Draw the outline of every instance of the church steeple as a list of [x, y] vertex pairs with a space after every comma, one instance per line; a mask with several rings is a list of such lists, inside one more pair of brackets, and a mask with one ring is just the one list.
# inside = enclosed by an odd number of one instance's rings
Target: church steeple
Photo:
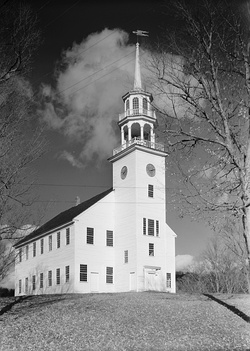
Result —
[[139, 48], [139, 44], [137, 41], [136, 46], [136, 53], [135, 66], [134, 83], [134, 90], [140, 90], [142, 89], [141, 74], [140, 65]]

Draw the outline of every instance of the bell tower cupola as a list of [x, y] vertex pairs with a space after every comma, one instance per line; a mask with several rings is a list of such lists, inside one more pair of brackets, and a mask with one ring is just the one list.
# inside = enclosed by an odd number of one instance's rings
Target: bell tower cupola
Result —
[[[141, 75], [140, 58], [140, 47], [137, 39], [135, 57], [134, 84], [132, 89], [122, 97], [124, 104], [124, 112], [120, 114], [118, 123], [121, 133], [121, 145], [113, 150], [113, 154], [112, 158], [116, 155], [123, 153], [126, 149], [126, 154], [134, 145], [153, 150], [164, 151], [164, 145], [155, 142], [155, 129], [157, 122], [155, 111], [152, 106], [153, 97], [151, 93], [147, 92], [143, 87]], [[146, 35], [145, 32], [137, 30], [134, 34], [141, 35]]]

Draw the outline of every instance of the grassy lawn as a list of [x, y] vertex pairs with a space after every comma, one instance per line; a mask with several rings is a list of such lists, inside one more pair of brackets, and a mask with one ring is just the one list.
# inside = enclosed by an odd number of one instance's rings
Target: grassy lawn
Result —
[[[55, 350], [59, 351], [84, 350], [98, 350], [102, 351], [111, 350], [148, 351], [175, 350], [196, 351], [211, 350], [215, 351], [224, 350], [237, 350], [242, 351], [250, 350], [250, 324], [223, 306], [203, 295], [174, 295], [163, 293], [144, 292], [140, 293], [66, 295], [36, 296], [28, 298], [13, 306], [11, 310], [0, 316], [0, 351], [29, 350]], [[250, 313], [248, 296], [241, 300], [239, 296], [235, 300], [228, 296], [224, 296], [224, 301], [232, 305], [236, 302], [239, 309], [244, 305], [244, 314]], [[4, 303], [4, 299], [0, 299], [0, 309]]]

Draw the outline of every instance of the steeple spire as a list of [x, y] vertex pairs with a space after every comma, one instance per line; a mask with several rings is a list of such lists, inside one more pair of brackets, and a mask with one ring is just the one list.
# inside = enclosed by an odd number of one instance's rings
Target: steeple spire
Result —
[[135, 67], [134, 84], [134, 90], [141, 90], [142, 88], [141, 75], [140, 66], [139, 49], [139, 44], [137, 41], [136, 46], [136, 54]]
[[136, 52], [135, 68], [134, 83], [134, 89], [135, 91], [139, 91], [142, 90], [141, 72], [140, 67], [139, 48], [138, 36], [148, 36], [148, 32], [147, 31], [137, 30], [135, 31], [132, 32], [137, 35]]

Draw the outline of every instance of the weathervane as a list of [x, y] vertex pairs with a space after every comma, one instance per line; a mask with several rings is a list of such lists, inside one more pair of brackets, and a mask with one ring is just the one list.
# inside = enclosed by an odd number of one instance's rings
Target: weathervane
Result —
[[147, 31], [139, 30], [133, 31], [134, 35], [135, 33], [137, 37], [137, 43], [138, 41], [138, 37], [141, 36], [149, 36], [149, 32]]

